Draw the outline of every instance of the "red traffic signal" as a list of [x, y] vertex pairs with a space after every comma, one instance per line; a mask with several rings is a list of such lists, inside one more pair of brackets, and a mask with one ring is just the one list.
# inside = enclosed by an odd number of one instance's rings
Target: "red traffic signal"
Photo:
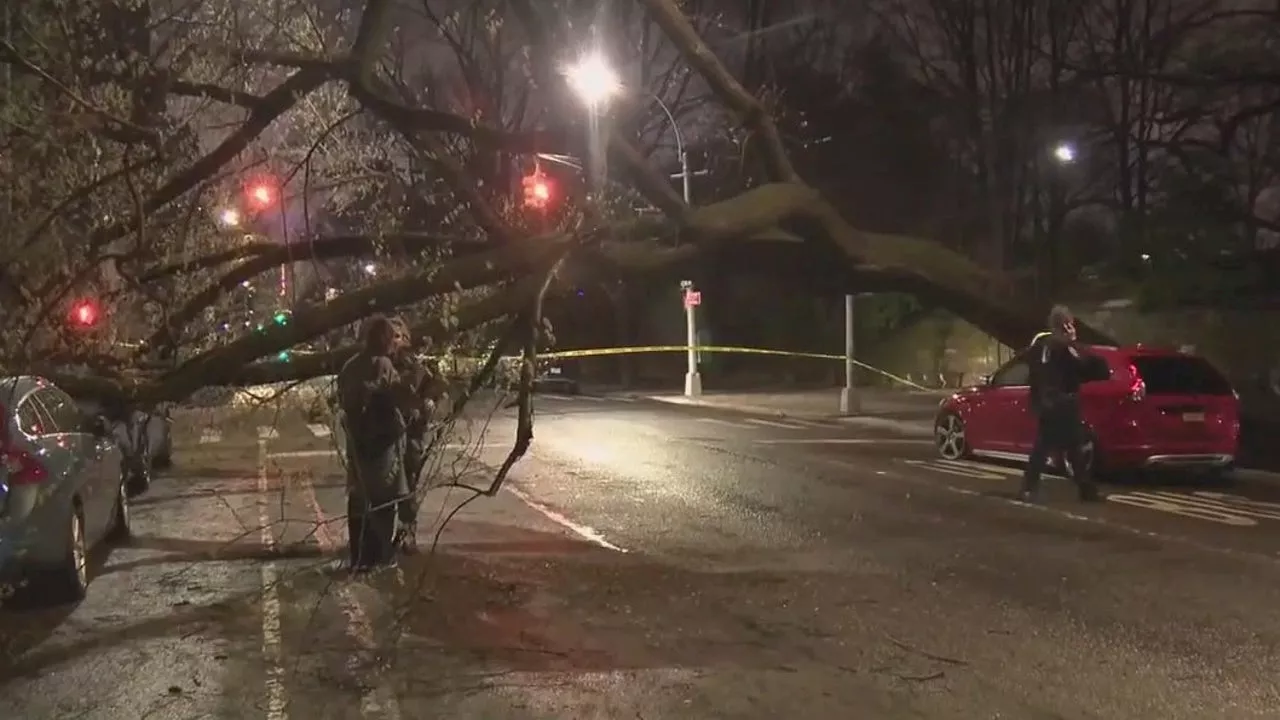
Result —
[[543, 209], [550, 203], [552, 195], [552, 188], [547, 178], [542, 173], [536, 173], [524, 177], [522, 181], [524, 192], [524, 204], [532, 208]]
[[98, 324], [100, 317], [100, 310], [97, 304], [90, 299], [76, 301], [72, 306], [70, 313], [70, 320], [74, 325], [85, 328], [92, 327]]
[[255, 206], [262, 207], [268, 206], [273, 202], [274, 194], [269, 186], [262, 184], [253, 186], [249, 190], [249, 199]]

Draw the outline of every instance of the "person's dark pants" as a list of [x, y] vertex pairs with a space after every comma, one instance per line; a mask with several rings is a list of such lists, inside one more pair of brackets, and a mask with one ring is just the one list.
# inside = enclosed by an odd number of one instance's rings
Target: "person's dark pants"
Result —
[[372, 503], [369, 499], [349, 493], [347, 506], [350, 559], [352, 569], [360, 570], [387, 564], [394, 560], [394, 538], [396, 519], [396, 502]]
[[404, 465], [406, 470], [407, 493], [397, 504], [397, 512], [401, 526], [399, 542], [407, 541], [412, 544], [416, 535], [416, 526], [421, 504], [421, 498], [418, 492], [421, 472], [425, 461], [426, 444], [424, 438], [412, 437], [406, 441]]
[[1083, 451], [1087, 439], [1080, 412], [1078, 397], [1060, 399], [1055, 405], [1040, 412], [1037, 418], [1037, 432], [1024, 477], [1022, 492], [1032, 497], [1039, 491], [1040, 479], [1049, 458], [1060, 453], [1069, 463], [1072, 475], [1082, 499], [1091, 499], [1097, 495], [1097, 489], [1092, 477], [1091, 459], [1086, 457]]

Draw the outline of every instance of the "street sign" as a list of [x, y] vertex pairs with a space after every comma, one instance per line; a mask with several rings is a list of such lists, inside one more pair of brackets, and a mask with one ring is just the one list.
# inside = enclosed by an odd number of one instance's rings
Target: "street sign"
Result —
[[685, 306], [688, 307], [699, 306], [701, 302], [701, 291], [687, 291], [684, 296]]

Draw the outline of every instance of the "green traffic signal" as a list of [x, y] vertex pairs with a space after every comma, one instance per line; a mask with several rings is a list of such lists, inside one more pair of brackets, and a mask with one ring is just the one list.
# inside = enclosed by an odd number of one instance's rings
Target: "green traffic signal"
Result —
[[287, 350], [279, 352], [276, 359], [287, 362], [290, 358], [290, 352]]
[[288, 319], [288, 314], [282, 311], [276, 313], [273, 318], [275, 323], [280, 324], [285, 324]]

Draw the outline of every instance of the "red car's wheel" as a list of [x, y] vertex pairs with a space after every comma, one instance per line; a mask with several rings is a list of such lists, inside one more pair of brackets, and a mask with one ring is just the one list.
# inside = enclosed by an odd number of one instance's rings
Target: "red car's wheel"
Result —
[[948, 411], [939, 414], [935, 421], [934, 435], [935, 445], [940, 456], [951, 461], [969, 456], [969, 451], [964, 422], [957, 414]]

